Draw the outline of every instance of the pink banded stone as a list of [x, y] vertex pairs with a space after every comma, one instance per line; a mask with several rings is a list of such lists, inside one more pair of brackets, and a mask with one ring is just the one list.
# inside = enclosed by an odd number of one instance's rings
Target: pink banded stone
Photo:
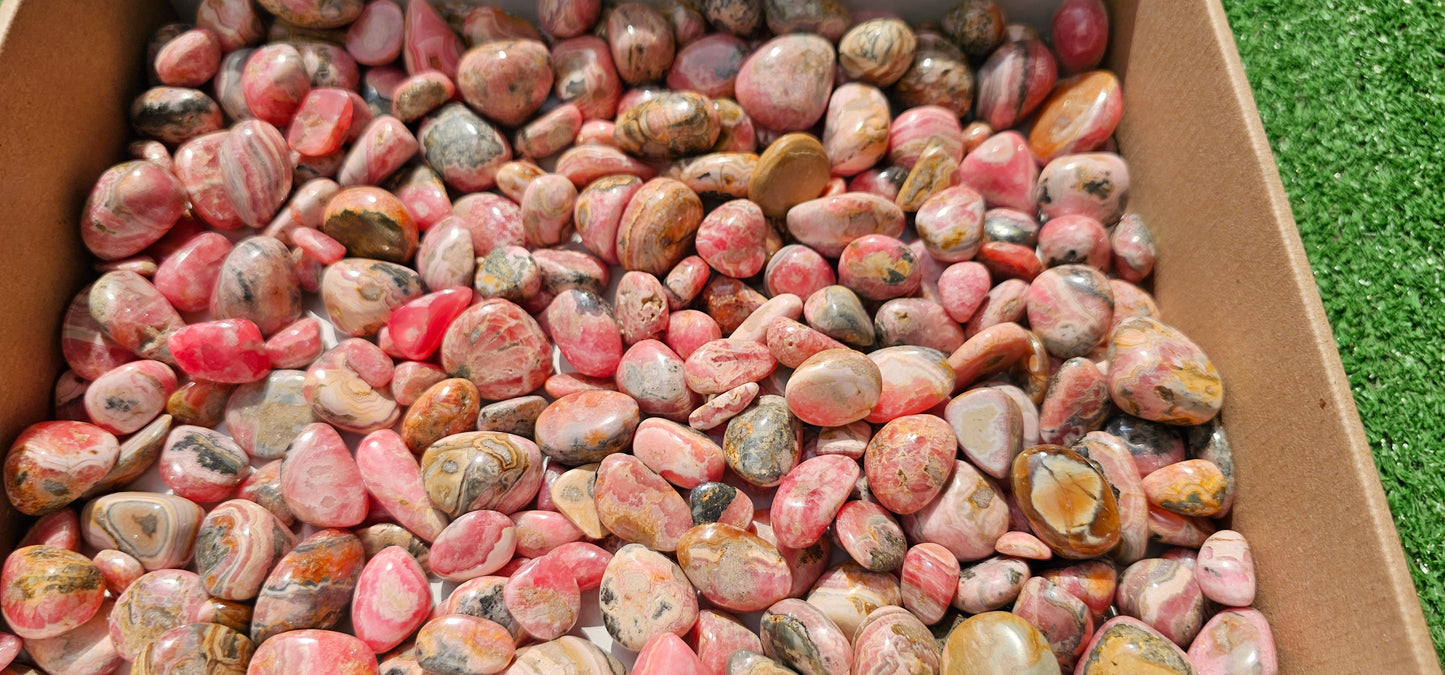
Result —
[[956, 592], [960, 566], [957, 559], [949, 550], [938, 544], [924, 542], [916, 545], [909, 549], [903, 560], [901, 572], [902, 604], [927, 624], [937, 623], [947, 610]]
[[738, 386], [712, 398], [705, 404], [692, 412], [689, 417], [689, 425], [700, 431], [706, 431], [726, 422], [748, 407], [758, 394], [760, 387], [756, 382], [749, 382]]
[[288, 527], [263, 507], [251, 501], [236, 499], [219, 504], [203, 519], [197, 534], [195, 552], [196, 566], [204, 587], [214, 597], [233, 600], [248, 600], [255, 597], [272, 568], [296, 545], [296, 538]]
[[996, 487], [966, 462], [960, 460], [955, 462], [952, 476], [939, 496], [916, 513], [904, 517], [902, 523], [912, 540], [937, 543], [946, 547], [962, 561], [977, 560], [993, 552], [995, 542], [1007, 529], [1009, 522], [1009, 508]]
[[913, 514], [930, 505], [945, 487], [953, 470], [952, 461], [956, 453], [954, 440], [946, 423], [931, 415], [911, 415], [898, 418], [888, 423], [871, 438], [864, 453], [864, 470], [868, 478], [870, 494], [891, 512], [902, 515]]
[[360, 471], [342, 439], [331, 426], [319, 423], [306, 426], [294, 440], [283, 461], [281, 475], [282, 494], [294, 514], [303, 522], [321, 527], [350, 527], [361, 523], [366, 515], [366, 496]]
[[419, 145], [416, 138], [403, 122], [389, 115], [379, 115], [363, 128], [360, 135], [347, 153], [336, 177], [338, 183], [344, 187], [379, 184], [417, 154]]
[[111, 271], [101, 276], [90, 288], [88, 303], [91, 317], [101, 328], [105, 335], [118, 344], [143, 357], [168, 362], [172, 360], [166, 342], [169, 334], [185, 325], [174, 308], [144, 277], [129, 271]]
[[462, 287], [444, 289], [415, 299], [394, 309], [387, 320], [394, 347], [404, 358], [418, 360], [426, 359], [440, 347], [447, 328], [458, 315], [470, 304], [472, 297], [470, 290]]
[[351, 605], [351, 618], [356, 637], [375, 652], [385, 652], [397, 646], [424, 623], [432, 608], [431, 594], [425, 574], [415, 559], [403, 548], [392, 546], [384, 549], [370, 559], [362, 569]]
[[81, 229], [82, 239], [89, 250], [102, 260], [117, 260], [140, 252], [167, 233], [184, 212], [187, 196], [181, 182], [161, 165], [145, 161], [133, 161], [117, 165], [103, 173], [93, 188], [84, 208]]
[[840, 545], [854, 561], [864, 568], [876, 572], [896, 572], [902, 565], [907, 546], [906, 538], [901, 528], [888, 511], [875, 503], [854, 500], [847, 503], [838, 512], [832, 529]]
[[1242, 535], [1232, 530], [1221, 530], [1210, 536], [1199, 550], [1195, 579], [1205, 596], [1212, 601], [1231, 607], [1245, 607], [1252, 604], [1255, 595], [1256, 575], [1250, 546]]
[[816, 353], [798, 366], [788, 381], [786, 398], [790, 409], [804, 422], [821, 426], [838, 426], [862, 419], [872, 412], [881, 395], [882, 381], [877, 365], [866, 356], [850, 350], [831, 349]]
[[678, 561], [693, 586], [710, 602], [720, 607], [740, 612], [759, 611], [787, 596], [792, 584], [792, 575], [786, 561], [775, 546], [758, 536], [733, 526], [721, 523], [705, 523], [690, 529], [678, 543]]
[[376, 654], [366, 642], [348, 634], [326, 630], [305, 629], [288, 632], [260, 644], [250, 661], [248, 675], [284, 675], [299, 672], [371, 673], [377, 669]]
[[87, 416], [96, 425], [112, 433], [129, 434], [143, 427], [164, 411], [167, 399], [177, 389], [177, 379], [171, 367], [158, 361], [142, 360], [123, 364], [97, 378], [86, 390], [84, 398]]
[[857, 463], [843, 455], [826, 455], [807, 460], [798, 465], [784, 477], [774, 497], [770, 513], [772, 525], [779, 545], [797, 549], [806, 548], [820, 539], [845, 501], [860, 473]]
[[345, 36], [345, 45], [348, 52], [358, 63], [368, 66], [383, 66], [392, 63], [401, 53], [404, 35], [403, 26], [404, 15], [400, 7], [390, 0], [380, 0], [367, 4], [348, 29]]
[[989, 207], [1005, 207], [1026, 212], [1034, 212], [1036, 201], [1035, 186], [1039, 178], [1039, 168], [1029, 151], [1027, 143], [1022, 135], [1014, 131], [1004, 131], [989, 138], [964, 157], [959, 169], [960, 180], [983, 196]]
[[184, 425], [175, 427], [170, 431], [158, 461], [162, 480], [176, 495], [201, 503], [217, 502], [228, 498], [250, 472], [248, 455], [229, 436], [205, 427]]
[[819, 675], [850, 672], [852, 665], [852, 649], [848, 639], [837, 625], [812, 604], [792, 597], [775, 603], [762, 614], [759, 632], [764, 653], [806, 675]]
[[1136, 618], [1147, 624], [1178, 645], [1187, 646], [1200, 631], [1208, 604], [1195, 580], [1194, 571], [1180, 562], [1162, 559], [1145, 559], [1131, 565], [1121, 574], [1116, 594], [1116, 603], [1122, 614]]
[[626, 351], [617, 367], [615, 378], [619, 390], [636, 399], [643, 413], [678, 420], [685, 420], [698, 403], [698, 396], [686, 386], [683, 360], [664, 344], [655, 340], [644, 340], [635, 344]]
[[1122, 322], [1114, 329], [1109, 341], [1109, 390], [1112, 399], [1123, 411], [1149, 420], [1171, 424], [1202, 424], [1216, 417], [1223, 401], [1223, 384], [1213, 364], [1198, 346], [1176, 329], [1154, 319], [1135, 316]]
[[594, 489], [594, 496], [599, 517], [606, 528], [624, 540], [644, 544], [655, 551], [675, 551], [679, 538], [693, 525], [690, 512], [685, 502], [669, 484], [645, 465], [640, 459], [627, 454], [613, 454], [601, 461]]
[[874, 362], [882, 376], [882, 386], [877, 403], [865, 419], [874, 423], [884, 423], [902, 416], [920, 413], [931, 409], [947, 400], [954, 388], [955, 377], [943, 353], [926, 347], [903, 345], [870, 352], [868, 358]]
[[539, 510], [514, 512], [510, 517], [515, 526], [516, 552], [519, 557], [536, 558], [544, 556], [564, 544], [579, 541], [585, 537], [584, 533], [565, 516], [555, 511]]
[[881, 675], [900, 672], [934, 672], [939, 664], [939, 648], [932, 634], [919, 618], [896, 606], [884, 606], [871, 611], [859, 626], [853, 638], [854, 646], [853, 673], [860, 675]]
[[543, 556], [525, 564], [511, 575], [504, 588], [503, 597], [508, 611], [529, 635], [541, 640], [555, 639], [570, 630], [577, 620], [581, 606], [580, 592], [574, 576], [562, 560], [551, 556]]
[[78, 515], [75, 510], [67, 508], [41, 516], [27, 531], [24, 537], [16, 544], [15, 549], [36, 545], [45, 545], [72, 551], [80, 551], [80, 529]]
[[197, 9], [196, 26], [211, 31], [216, 37], [223, 52], [230, 52], [261, 39], [264, 34], [264, 28], [252, 2], [233, 0], [203, 0]]
[[711, 341], [700, 346], [686, 359], [684, 366], [688, 387], [695, 392], [702, 394], [718, 394], [750, 382], [758, 382], [772, 373], [777, 363], [764, 345], [753, 340], [726, 339]]
[[163, 258], [152, 280], [156, 288], [177, 310], [188, 312], [200, 312], [208, 308], [221, 268], [222, 263], [232, 250], [232, 243], [219, 233], [207, 232], [192, 238], [175, 251]]
[[138, 357], [134, 352], [107, 336], [102, 327], [91, 315], [89, 304], [91, 286], [86, 286], [74, 297], [66, 310], [61, 328], [60, 345], [63, 357], [72, 370], [82, 379], [92, 381], [114, 368]]
[[721, 329], [713, 318], [702, 312], [695, 310], [685, 309], [672, 312], [669, 316], [667, 332], [663, 338], [669, 348], [685, 360], [696, 349], [707, 342], [721, 338]]
[[720, 273], [737, 278], [746, 278], [752, 276], [762, 269], [767, 257], [764, 237], [769, 227], [760, 208], [753, 202], [743, 199], [728, 202], [715, 209], [704, 218], [697, 232], [696, 242], [698, 254]]
[[709, 675], [725, 675], [728, 658], [735, 652], [742, 650], [753, 652], [761, 652], [762, 647], [758, 637], [735, 618], [719, 611], [711, 609], [703, 609], [699, 613], [697, 622], [688, 634], [687, 641], [693, 648], [703, 666], [703, 672]]
[[449, 581], [464, 581], [494, 573], [512, 558], [517, 543], [516, 529], [512, 521], [502, 514], [486, 509], [465, 514], [448, 525], [435, 539], [429, 560], [430, 569], [437, 575]]
[[270, 371], [271, 363], [260, 331], [254, 323], [245, 319], [227, 319], [188, 325], [171, 334], [168, 340], [170, 350], [180, 368], [190, 377], [211, 382], [237, 384], [255, 381], [264, 378]]
[[1278, 659], [1274, 638], [1267, 619], [1259, 610], [1232, 608], [1220, 612], [1208, 621], [1188, 648], [1188, 661], [1199, 675], [1227, 675], [1232, 673], [1253, 672], [1263, 675], [1275, 675], [1279, 672]]
[[1020, 591], [1012, 612], [1040, 630], [1063, 668], [1072, 668], [1084, 650], [1093, 634], [1094, 624], [1089, 608], [1079, 599], [1062, 587], [1043, 577], [1032, 577], [1025, 582]]
[[662, 418], [651, 418], [639, 424], [632, 442], [632, 449], [634, 456], [671, 483], [685, 489], [690, 489], [702, 483], [722, 480], [725, 458], [721, 447], [707, 436], [686, 426]]
[[349, 133], [353, 118], [353, 102], [346, 90], [327, 88], [311, 90], [302, 101], [291, 120], [287, 134], [287, 141], [290, 148], [304, 155], [314, 157], [328, 155], [340, 150]]
[[[81, 675], [102, 675], [116, 671], [126, 662], [119, 653], [109, 635], [108, 618], [115, 604], [108, 599], [90, 620], [61, 635], [49, 638], [24, 640], [24, 647], [31, 661], [45, 672]], [[26, 673], [40, 672], [25, 668]], [[8, 660], [0, 654], [0, 662]]]
[[552, 372], [551, 345], [535, 320], [518, 306], [505, 300], [491, 299], [471, 306], [455, 319], [448, 328], [441, 347], [441, 361], [443, 368], [453, 375], [472, 380], [483, 398], [493, 400], [505, 399], [527, 394], [539, 387]]
[[317, 532], [303, 541], [283, 557], [268, 576], [256, 601], [250, 631], [251, 636], [257, 643], [270, 642], [270, 637], [289, 631], [332, 627], [338, 622], [350, 602], [365, 560], [363, 544], [354, 534], [340, 530], [328, 529]]
[[163, 569], [148, 573], [135, 581], [117, 600], [110, 614], [109, 627], [110, 638], [119, 654], [126, 660], [134, 661], [145, 646], [170, 629], [195, 622], [207, 599], [207, 595], [197, 575], [189, 571], [173, 569]]
[[390, 430], [378, 430], [362, 439], [355, 452], [355, 462], [366, 491], [392, 518], [422, 539], [430, 542], [436, 540], [447, 525], [446, 516], [433, 507], [426, 493], [417, 461], [400, 436]]
[[265, 349], [273, 368], [282, 369], [305, 368], [321, 355], [323, 347], [320, 324], [315, 318], [305, 317], [278, 332], [265, 342]]
[[823, 117], [833, 85], [835, 53], [827, 40], [816, 35], [794, 34], [776, 38], [758, 48], [742, 65], [735, 84], [737, 101], [758, 125], [782, 131], [794, 131], [809, 128]]
[[975, 614], [996, 610], [1013, 602], [1030, 576], [1030, 570], [1026, 561], [1003, 557], [992, 557], [962, 569], [959, 577], [953, 602], [954, 606], [962, 611]]
[[696, 622], [698, 606], [693, 588], [683, 570], [666, 556], [637, 544], [630, 544], [619, 549], [608, 564], [599, 588], [599, 601], [604, 625], [612, 639], [620, 646], [629, 650], [639, 650], [652, 638], [663, 633], [682, 635]]
[[575, 541], [562, 544], [551, 551], [548, 555], [562, 560], [573, 573], [580, 591], [584, 592], [597, 589], [605, 572], [606, 566], [612, 558], [612, 553], [592, 543], [579, 541]]
[[462, 41], [452, 30], [434, 7], [424, 3], [421, 7], [408, 2], [404, 18], [404, 40], [402, 53], [407, 73], [413, 75], [429, 70], [440, 71], [449, 78], [456, 78], [458, 65], [463, 49]]
[[0, 606], [5, 620], [16, 634], [28, 641], [59, 636], [84, 624], [96, 614], [104, 601], [105, 587], [103, 576], [95, 565], [80, 553], [50, 546], [30, 546], [15, 550], [7, 556], [3, 568], [3, 592], [0, 596]]

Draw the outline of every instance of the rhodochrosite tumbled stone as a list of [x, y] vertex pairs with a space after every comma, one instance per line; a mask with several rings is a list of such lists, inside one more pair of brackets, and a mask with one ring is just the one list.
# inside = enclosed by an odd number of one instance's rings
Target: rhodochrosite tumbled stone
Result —
[[1012, 492], [1035, 534], [1060, 556], [1073, 559], [1093, 557], [1105, 553], [1118, 543], [1120, 536], [1118, 504], [1112, 487], [1099, 469], [1077, 453], [1061, 446], [1042, 445], [1029, 448], [1015, 458], [1011, 472]]
[[744, 63], [738, 75], [735, 87], [737, 100], [754, 122], [768, 128], [783, 131], [795, 131], [809, 128], [822, 118], [832, 91], [835, 59], [834, 50], [827, 40], [816, 35], [792, 34], [776, 38], [758, 48]]
[[452, 615], [435, 618], [423, 626], [416, 636], [416, 651], [417, 663], [428, 672], [440, 675], [488, 675], [501, 672], [511, 660], [514, 650], [512, 639], [505, 628], [490, 620], [464, 615]]
[[774, 395], [759, 396], [755, 404], [730, 420], [724, 437], [723, 450], [729, 467], [747, 482], [762, 487], [776, 486], [798, 463], [801, 450], [799, 421], [790, 410], [785, 399]]
[[170, 629], [195, 622], [206, 603], [207, 595], [198, 576], [190, 571], [174, 569], [163, 569], [148, 573], [138, 579], [117, 599], [109, 620], [110, 637], [120, 655], [127, 660], [134, 661], [144, 647]]
[[210, 382], [236, 384], [252, 382], [264, 378], [270, 370], [271, 363], [260, 331], [253, 322], [243, 319], [229, 319], [188, 325], [171, 334], [168, 340], [168, 346], [178, 366], [188, 375], [196, 379]]
[[940, 657], [938, 645], [928, 627], [916, 617], [903, 609], [893, 605], [876, 609], [869, 613], [854, 635], [853, 673], [860, 675], [885, 675], [895, 673], [931, 673], [937, 670]]
[[1223, 404], [1223, 383], [1213, 364], [1198, 346], [1176, 329], [1152, 318], [1133, 317], [1119, 323], [1109, 340], [1109, 391], [1116, 405], [1129, 414], [1153, 421], [1179, 425], [1204, 424], [1215, 417]]
[[856, 461], [841, 455], [826, 455], [810, 459], [797, 465], [783, 478], [773, 499], [771, 510], [771, 523], [779, 545], [797, 549], [806, 548], [821, 538], [853, 488], [860, 472]]
[[133, 556], [150, 571], [183, 565], [191, 559], [192, 546], [204, 512], [199, 506], [187, 499], [173, 495], [137, 492], [119, 492], [95, 498], [81, 512], [82, 534], [87, 544], [98, 549], [113, 548]]
[[1191, 675], [1198, 672], [1181, 649], [1146, 624], [1128, 616], [1118, 616], [1103, 624], [1093, 637], [1076, 670], [1077, 675], [1122, 675], [1126, 673], [1154, 672], [1163, 675]]
[[116, 437], [93, 424], [71, 421], [41, 422], [28, 428], [16, 439], [5, 458], [4, 475], [6, 495], [17, 510], [28, 515], [43, 515], [66, 506], [107, 476], [121, 454]]
[[1266, 675], [1275, 675], [1278, 671], [1278, 659], [1272, 632], [1264, 615], [1255, 609], [1227, 609], [1217, 614], [1206, 624], [1190, 646], [1188, 652], [1189, 661], [1199, 675], [1223, 675], [1240, 672], [1256, 672]]
[[498, 400], [525, 395], [537, 389], [552, 372], [551, 344], [535, 320], [521, 308], [507, 300], [491, 299], [471, 306], [455, 319], [447, 330], [440, 349], [442, 366], [453, 376], [472, 380], [483, 399]]
[[254, 502], [237, 499], [219, 505], [206, 515], [197, 534], [195, 554], [197, 568], [205, 588], [214, 597], [233, 600], [248, 600], [255, 597], [273, 566], [296, 545], [296, 539], [288, 527], [267, 510]]
[[85, 623], [98, 611], [104, 599], [105, 585], [101, 571], [88, 559], [79, 553], [51, 546], [40, 545], [17, 549], [7, 556], [0, 579], [4, 589], [0, 593], [0, 608], [6, 621], [17, 635], [28, 640], [56, 637]]
[[303, 522], [321, 527], [350, 527], [360, 524], [367, 515], [367, 500], [359, 470], [346, 445], [334, 428], [327, 424], [317, 423], [306, 426], [291, 444], [283, 460], [280, 479], [282, 495], [293, 514]]
[[848, 672], [852, 665], [853, 652], [848, 639], [832, 621], [813, 605], [795, 598], [778, 601], [762, 615], [759, 632], [764, 653], [795, 669], [805, 675], [825, 675]]
[[668, 483], [635, 457], [624, 454], [613, 454], [604, 459], [598, 470], [594, 491], [597, 512], [603, 526], [623, 540], [642, 544], [653, 550], [670, 552], [676, 550], [679, 538], [692, 526], [691, 513], [686, 503]]
[[154, 641], [143, 648], [132, 665], [132, 673], [136, 675], [158, 675], [162, 673], [200, 672], [218, 675], [240, 675], [246, 671], [254, 650], [252, 640], [233, 629], [216, 623], [199, 622], [174, 628], [162, 634]]
[[786, 561], [776, 547], [754, 534], [728, 524], [710, 523], [694, 527], [683, 536], [678, 545], [678, 560], [688, 578], [704, 597], [717, 606], [740, 612], [759, 611], [786, 597], [792, 583], [792, 577]]
[[580, 614], [581, 602], [578, 586], [571, 570], [561, 558], [545, 555], [522, 565], [505, 584], [503, 595], [507, 610], [527, 633], [537, 639], [555, 639], [571, 629]]
[[665, 556], [637, 544], [630, 544], [619, 549], [608, 564], [599, 587], [599, 601], [604, 625], [612, 639], [625, 649], [638, 651], [651, 639], [663, 633], [683, 634], [697, 621], [698, 607], [693, 588], [681, 568]]
[[422, 454], [421, 465], [423, 482], [433, 505], [454, 518], [473, 510], [490, 509], [508, 513], [517, 509], [534, 495], [542, 479], [542, 456], [536, 445], [527, 439], [509, 434], [486, 431], [456, 434], [437, 441]]
[[134, 161], [115, 166], [103, 173], [94, 187], [83, 211], [81, 234], [86, 247], [102, 260], [115, 260], [138, 253], [165, 235], [185, 211], [186, 193], [181, 183], [163, 167], [152, 162]]
[[377, 670], [376, 654], [365, 642], [348, 634], [325, 630], [306, 629], [285, 633], [260, 644], [253, 655], [248, 671], [248, 675], [281, 675], [297, 672], [371, 673]]
[[301, 289], [287, 247], [279, 241], [268, 237], [253, 237], [237, 244], [225, 259], [211, 301], [210, 309], [215, 319], [247, 319], [255, 323], [264, 335], [272, 335], [300, 318], [302, 311]]
[[355, 635], [375, 652], [385, 652], [397, 646], [424, 623], [432, 608], [431, 594], [425, 573], [415, 559], [404, 549], [395, 546], [385, 548], [370, 559], [360, 573], [351, 605], [350, 617]]
[[347, 608], [365, 561], [365, 553], [361, 542], [354, 534], [340, 530], [328, 529], [317, 532], [301, 542], [281, 559], [267, 577], [256, 600], [250, 631], [251, 638], [259, 644], [278, 634], [288, 631], [313, 628], [324, 629], [335, 625]]

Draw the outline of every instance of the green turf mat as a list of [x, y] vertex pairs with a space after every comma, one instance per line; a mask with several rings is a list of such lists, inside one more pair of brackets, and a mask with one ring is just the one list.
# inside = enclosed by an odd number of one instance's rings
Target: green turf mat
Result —
[[1445, 4], [1439, 1], [1399, 0], [1352, 2], [1318, 0], [1223, 0], [1335, 335], [1439, 655], [1445, 660], [1445, 385], [1445, 290], [1441, 289], [1445, 268], [1445, 20]]

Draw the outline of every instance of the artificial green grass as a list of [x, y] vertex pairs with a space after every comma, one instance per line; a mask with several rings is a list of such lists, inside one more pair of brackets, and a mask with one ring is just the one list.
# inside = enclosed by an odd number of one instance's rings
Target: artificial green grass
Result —
[[1445, 72], [1445, 4], [1437, 0], [1376, 0], [1369, 2], [1330, 0], [1223, 0], [1302, 236], [1424, 609], [1438, 655], [1445, 661], [1445, 385], [1445, 288]]

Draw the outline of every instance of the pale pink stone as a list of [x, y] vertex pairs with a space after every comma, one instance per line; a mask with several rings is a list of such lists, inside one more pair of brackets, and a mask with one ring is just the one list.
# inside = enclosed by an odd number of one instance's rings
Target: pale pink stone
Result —
[[703, 675], [707, 672], [699, 658], [680, 637], [671, 633], [662, 633], [649, 640], [638, 654], [631, 675]]
[[735, 340], [749, 340], [765, 344], [768, 330], [776, 318], [783, 317], [797, 321], [803, 314], [804, 303], [800, 296], [789, 293], [781, 293], [775, 295], [752, 312], [729, 337]]
[[383, 66], [392, 63], [401, 53], [404, 38], [403, 27], [404, 18], [402, 9], [392, 0], [378, 0], [368, 4], [348, 29], [345, 38], [346, 49], [358, 63], [368, 66]]
[[714, 397], [691, 413], [689, 417], [689, 426], [700, 431], [710, 430], [726, 422], [746, 408], [756, 398], [761, 388], [756, 382], [748, 382]]
[[537, 559], [565, 544], [579, 541], [585, 537], [584, 533], [563, 514], [553, 511], [532, 510], [513, 513], [510, 517], [515, 526], [516, 544], [516, 555]]
[[909, 549], [905, 556], [901, 571], [901, 593], [904, 606], [927, 624], [933, 624], [940, 620], [950, 605], [956, 591], [960, 567], [957, 559], [949, 550], [938, 544], [930, 543], [920, 543]]
[[722, 479], [725, 466], [725, 459], [721, 447], [706, 435], [672, 421], [660, 418], [648, 418], [638, 426], [632, 442], [632, 453], [651, 469], [673, 484], [688, 490], [705, 482], [715, 482]]
[[1221, 530], [1210, 536], [1199, 549], [1195, 579], [1206, 597], [1223, 605], [1234, 607], [1247, 607], [1254, 601], [1256, 586], [1256, 574], [1250, 546], [1241, 534], [1232, 530]]
[[272, 367], [276, 369], [297, 369], [306, 367], [316, 359], [322, 352], [323, 347], [320, 322], [313, 317], [304, 317], [273, 335], [265, 344], [265, 350], [271, 361]]
[[1012, 130], [999, 133], [986, 140], [965, 157], [959, 167], [959, 177], [962, 183], [971, 187], [983, 196], [990, 207], [1006, 207], [1032, 214], [1036, 207], [1035, 186], [1039, 177], [1039, 168], [1028, 148], [1027, 142], [1021, 134]]
[[770, 512], [771, 523], [779, 546], [796, 549], [807, 548], [820, 539], [853, 488], [861, 471], [856, 461], [841, 455], [826, 455], [804, 461], [795, 467], [783, 478], [774, 497]]
[[265, 236], [276, 238], [285, 243], [290, 241], [289, 232], [294, 229], [304, 227], [319, 229], [323, 221], [327, 203], [340, 191], [340, 186], [334, 181], [328, 178], [315, 178], [301, 185], [290, 200], [275, 216], [264, 230]]
[[517, 543], [516, 526], [508, 517], [495, 511], [480, 510], [466, 513], [445, 527], [431, 547], [429, 565], [433, 573], [448, 581], [464, 581], [494, 573], [513, 558]]
[[426, 575], [414, 557], [401, 547], [391, 546], [379, 552], [368, 561], [359, 576], [351, 605], [350, 615], [355, 636], [375, 652], [386, 652], [396, 647], [424, 623], [432, 610], [432, 598]]
[[367, 511], [367, 499], [362, 477], [355, 461], [338, 434], [329, 424], [317, 423], [304, 427], [288, 450], [281, 467], [281, 491], [286, 503], [296, 517], [303, 522], [320, 527], [352, 527], [364, 521]]
[[404, 39], [403, 51], [404, 61], [408, 74], [415, 75], [428, 70], [438, 70], [454, 81], [463, 48], [461, 40], [451, 29], [435, 8], [428, 3], [412, 3], [408, 2], [404, 18]]
[[415, 136], [400, 120], [389, 115], [380, 115], [371, 121], [364, 129], [347, 154], [337, 174], [337, 182], [344, 187], [378, 184], [399, 169], [417, 153], [419, 147]]
[[511, 575], [504, 588], [503, 596], [507, 609], [527, 633], [540, 640], [551, 640], [559, 637], [574, 626], [581, 610], [581, 597], [575, 577], [560, 558], [548, 555], [530, 561]]
[[995, 550], [1003, 555], [1033, 560], [1050, 560], [1053, 556], [1051, 549], [1039, 539], [1030, 533], [1019, 531], [1010, 531], [1001, 536], [995, 544]]
[[[355, 459], [365, 489], [400, 524], [422, 539], [430, 542], [435, 540], [447, 525], [446, 515], [433, 507], [424, 487], [419, 465], [415, 457], [398, 434], [388, 429], [374, 432], [363, 438], [356, 450]], [[431, 564], [435, 571], [435, 557]]]

